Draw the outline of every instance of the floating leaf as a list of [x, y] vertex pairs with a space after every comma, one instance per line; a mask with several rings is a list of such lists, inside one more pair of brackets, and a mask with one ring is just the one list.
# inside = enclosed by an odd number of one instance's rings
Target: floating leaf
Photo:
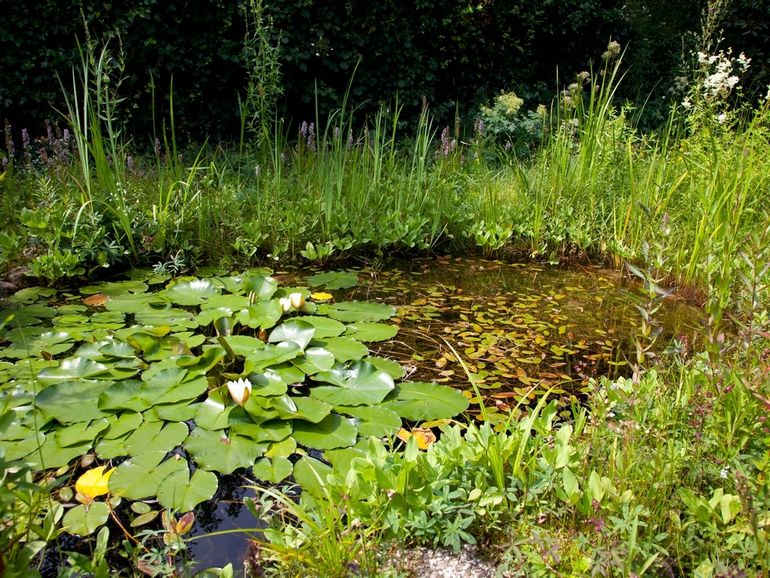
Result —
[[56, 383], [76, 379], [84, 379], [101, 377], [104, 378], [109, 378], [110, 369], [106, 365], [81, 357], [72, 357], [63, 360], [58, 368], [45, 369], [38, 373], [38, 379], [45, 383]]
[[355, 286], [358, 281], [358, 276], [350, 272], [340, 271], [328, 271], [330, 272], [319, 273], [312, 276], [308, 277], [307, 282], [312, 287], [324, 287], [329, 290], [346, 289]]
[[190, 453], [200, 468], [225, 474], [231, 473], [238, 468], [252, 466], [258, 457], [264, 453], [266, 446], [256, 443], [251, 439], [235, 435], [228, 436], [221, 432], [213, 432], [200, 428], [196, 428], [187, 439], [184, 446]]
[[368, 349], [365, 345], [358, 341], [349, 337], [332, 337], [324, 340], [314, 340], [313, 344], [323, 347], [332, 353], [335, 357], [337, 361], [342, 362], [353, 360], [359, 360], [368, 354]]
[[292, 436], [298, 443], [306, 447], [321, 450], [325, 450], [351, 446], [355, 444], [358, 434], [358, 430], [353, 421], [335, 414], [331, 414], [318, 423], [313, 423], [299, 420], [294, 422], [294, 430]]
[[330, 371], [319, 373], [311, 378], [315, 380], [332, 384], [331, 386], [323, 385], [318, 385], [311, 388], [310, 396], [334, 405], [346, 405], [350, 406], [379, 404], [394, 389], [395, 385], [392, 377], [385, 372], [366, 362], [358, 361], [347, 366], [340, 364]]
[[157, 497], [160, 504], [165, 508], [181, 512], [188, 512], [192, 510], [200, 503], [212, 499], [218, 487], [218, 480], [214, 473], [197, 469], [191, 476], [186, 468], [176, 470], [164, 479], [157, 492]]
[[370, 302], [351, 301], [331, 304], [319, 304], [317, 312], [320, 315], [326, 315], [332, 318], [346, 323], [373, 322], [385, 320], [389, 318], [395, 314], [395, 309], [388, 305]]
[[334, 319], [327, 317], [306, 315], [301, 318], [304, 322], [310, 323], [316, 330], [313, 337], [317, 340], [341, 335], [346, 329], [346, 325]]
[[293, 466], [289, 460], [283, 457], [276, 457], [272, 459], [264, 458], [260, 459], [255, 465], [252, 471], [256, 478], [263, 481], [276, 484], [282, 481], [292, 474]]
[[199, 305], [211, 297], [218, 295], [220, 291], [210, 280], [204, 279], [198, 279], [191, 281], [178, 283], [166, 289], [162, 294], [169, 300], [177, 305], [188, 306], [192, 306]]
[[338, 413], [352, 416], [359, 430], [359, 435], [363, 438], [367, 438], [370, 436], [380, 437], [391, 436], [399, 430], [402, 422], [401, 417], [395, 412], [380, 405], [374, 405], [372, 406], [335, 406], [334, 409]]
[[125, 446], [126, 453], [131, 456], [137, 456], [146, 452], [162, 451], [166, 452], [170, 451], [180, 444], [187, 438], [189, 431], [187, 425], [182, 423], [145, 422], [133, 433], [126, 439]]
[[392, 410], [405, 419], [413, 421], [421, 421], [453, 417], [465, 411], [469, 405], [467, 398], [459, 391], [452, 388], [433, 383], [415, 382], [402, 382], [396, 386], [395, 390], [391, 393], [382, 405]]
[[300, 349], [304, 349], [313, 338], [316, 329], [310, 324], [300, 319], [293, 319], [283, 323], [274, 329], [267, 340], [271, 343], [286, 342], [295, 343]]
[[294, 397], [290, 399], [296, 408], [296, 410], [291, 410], [288, 408], [274, 406], [278, 416], [282, 419], [288, 419], [303, 420], [314, 423], [318, 423], [331, 414], [332, 406], [327, 403], [312, 397]]
[[168, 452], [162, 451], [148, 451], [127, 460], [118, 466], [113, 473], [109, 482], [110, 492], [114, 495], [121, 496], [131, 500], [139, 500], [157, 495], [158, 490], [166, 477], [179, 470], [188, 471], [188, 462], [178, 456], [173, 456], [163, 461]]
[[109, 506], [103, 502], [94, 502], [87, 506], [83, 504], [74, 507], [67, 511], [62, 520], [62, 527], [65, 531], [75, 535], [86, 536], [91, 534], [106, 523], [110, 513]]
[[418, 449], [425, 450], [431, 445], [436, 442], [436, 437], [430, 429], [424, 428], [416, 428], [409, 430], [402, 428], [397, 432], [397, 437], [404, 442], [408, 442], [410, 438], [414, 438], [417, 445]]
[[398, 333], [398, 326], [381, 323], [358, 323], [356, 324], [351, 324], [347, 326], [346, 335], [360, 341], [370, 342], [381, 341], [385, 341], [391, 339]]
[[65, 424], [95, 420], [107, 416], [97, 407], [95, 400], [113, 383], [106, 381], [92, 381], [91, 380], [66, 381], [49, 386], [42, 390], [35, 398], [35, 405], [47, 416]]

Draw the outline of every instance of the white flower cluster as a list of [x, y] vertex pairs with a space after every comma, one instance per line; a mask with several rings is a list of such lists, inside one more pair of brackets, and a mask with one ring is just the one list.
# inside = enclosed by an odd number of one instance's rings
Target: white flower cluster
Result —
[[706, 98], [713, 100], [725, 100], [731, 93], [740, 80], [740, 75], [748, 70], [751, 59], [743, 53], [733, 60], [721, 50], [718, 54], [711, 55], [701, 52], [697, 54], [700, 67], [707, 72], [702, 85]]

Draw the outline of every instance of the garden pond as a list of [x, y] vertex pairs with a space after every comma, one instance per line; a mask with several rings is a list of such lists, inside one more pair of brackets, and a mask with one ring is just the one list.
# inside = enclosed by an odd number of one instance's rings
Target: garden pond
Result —
[[[504, 419], [544, 394], [559, 396], [565, 404], [578, 403], [591, 377], [629, 375], [643, 313], [641, 284], [617, 272], [590, 266], [560, 267], [465, 258], [444, 257], [392, 263], [382, 267], [354, 266], [335, 271], [271, 271], [259, 268], [238, 274], [204, 271], [199, 276], [173, 279], [135, 270], [126, 280], [89, 285], [69, 291], [27, 287], [0, 303], [0, 322], [6, 322], [0, 342], [0, 446], [7, 461], [22, 460], [54, 484], [63, 527], [83, 536], [119, 520], [125, 532], [139, 532], [159, 525], [161, 511], [197, 512], [191, 536], [259, 525], [243, 504], [249, 484], [310, 483], [320, 464], [346, 458], [345, 451], [371, 436], [407, 439], [412, 431], [434, 430], [463, 413], [477, 416], [482, 400], [490, 420]], [[655, 314], [656, 353], [674, 344], [687, 347], [701, 324], [700, 311], [673, 297]], [[247, 552], [243, 533], [194, 538], [189, 550], [202, 567], [239, 561]]]

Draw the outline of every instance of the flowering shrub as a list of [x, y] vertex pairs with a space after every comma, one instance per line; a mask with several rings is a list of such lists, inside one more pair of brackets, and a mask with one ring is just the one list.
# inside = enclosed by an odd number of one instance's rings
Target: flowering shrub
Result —
[[523, 111], [524, 100], [516, 95], [514, 91], [500, 93], [496, 98], [492, 107], [482, 106], [480, 110], [480, 117], [477, 121], [476, 126], [477, 134], [505, 147], [519, 157], [526, 156], [540, 141], [543, 133], [544, 121], [547, 109], [541, 104], [536, 111]]

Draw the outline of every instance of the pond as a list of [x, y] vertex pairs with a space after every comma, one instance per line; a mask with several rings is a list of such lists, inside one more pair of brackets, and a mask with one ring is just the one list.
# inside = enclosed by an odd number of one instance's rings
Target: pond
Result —
[[[370, 347], [377, 355], [399, 361], [406, 369], [408, 379], [449, 384], [466, 392], [471, 402], [477, 403], [468, 375], [453, 353], [458, 353], [483, 397], [489, 413], [500, 416], [550, 390], [552, 394], [578, 397], [591, 377], [629, 375], [631, 371], [628, 359], [634, 359], [634, 342], [641, 320], [634, 297], [642, 290], [639, 282], [617, 271], [591, 266], [560, 266], [448, 257], [394, 262], [382, 268], [360, 266], [343, 269], [353, 277], [329, 276], [330, 284], [346, 285], [355, 282], [355, 286], [330, 290], [339, 300], [354, 299], [386, 303], [396, 307], [396, 315], [389, 320], [399, 326], [398, 336]], [[661, 331], [657, 341], [659, 353], [675, 340], [685, 344], [694, 339], [702, 322], [700, 311], [682, 300], [667, 299], [658, 316]], [[199, 567], [220, 566], [232, 561], [238, 568], [248, 551], [248, 537], [230, 534], [193, 540], [190, 550]], [[226, 492], [201, 533], [260, 526], [238, 500], [254, 492], [234, 487]], [[276, 272], [275, 277], [290, 284], [300, 284], [313, 276], [304, 271]], [[478, 415], [477, 406], [471, 406], [469, 412]]]
[[[370, 436], [393, 436], [403, 424], [444, 423], [463, 411], [474, 416], [483, 402], [490, 420], [500, 419], [545, 394], [558, 396], [566, 404], [579, 402], [590, 377], [628, 375], [641, 317], [636, 307], [642, 286], [617, 272], [584, 266], [569, 268], [465, 258], [444, 257], [392, 263], [383, 267], [351, 267], [338, 271], [256, 271], [168, 281], [137, 270], [131, 280], [83, 287], [76, 293], [31, 287], [0, 303], [0, 318], [10, 325], [0, 341], [0, 394], [14, 420], [0, 420], [0, 444], [9, 459], [22, 459], [38, 470], [56, 471], [62, 489], [54, 496], [66, 511], [62, 523], [74, 533], [92, 533], [107, 523], [112, 508], [128, 528], [153, 527], [162, 509], [197, 512], [190, 552], [199, 567], [237, 563], [246, 555], [247, 538], [240, 534], [204, 535], [229, 529], [260, 527], [242, 503], [252, 479], [275, 484], [292, 477], [300, 483], [317, 458]], [[658, 354], [675, 338], [686, 345], [700, 325], [699, 311], [676, 299], [667, 299], [656, 316]], [[103, 483], [104, 491], [83, 497], [75, 482], [86, 473]], [[232, 393], [235, 381], [241, 382], [240, 394]]]

